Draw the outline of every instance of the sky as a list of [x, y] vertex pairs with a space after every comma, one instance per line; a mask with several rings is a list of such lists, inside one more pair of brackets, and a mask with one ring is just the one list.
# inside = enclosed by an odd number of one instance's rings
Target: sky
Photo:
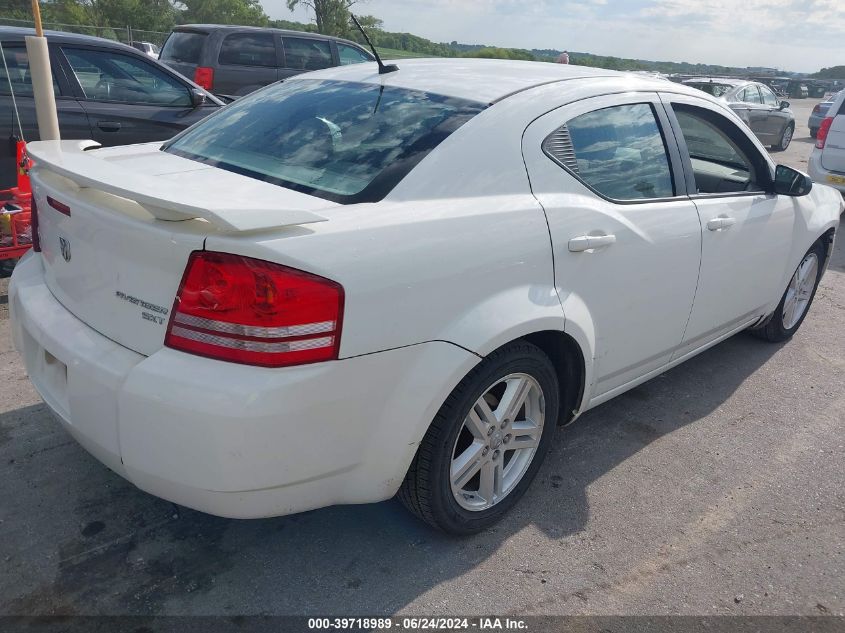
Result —
[[[845, 64], [845, 0], [420, 0], [359, 0], [352, 11], [382, 18], [385, 30], [412, 33], [439, 42], [457, 41], [463, 43], [524, 48], [547, 48], [659, 61], [686, 61], [738, 66], [765, 66], [789, 71], [814, 72], [823, 67]], [[284, 0], [260, 0], [266, 12], [273, 18], [313, 21], [313, 15], [303, 9], [288, 11]]]

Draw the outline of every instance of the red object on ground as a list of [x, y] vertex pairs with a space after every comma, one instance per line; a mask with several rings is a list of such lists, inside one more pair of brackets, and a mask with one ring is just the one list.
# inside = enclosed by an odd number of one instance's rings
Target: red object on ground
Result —
[[17, 175], [17, 188], [20, 192], [27, 193], [31, 193], [31, 188], [28, 173], [31, 163], [25, 152], [25, 141], [17, 141], [16, 153]]
[[25, 144], [22, 140], [17, 143], [18, 186], [11, 189], [0, 191], [0, 260], [20, 258], [32, 245], [32, 197], [28, 169], [32, 165], [25, 153]]

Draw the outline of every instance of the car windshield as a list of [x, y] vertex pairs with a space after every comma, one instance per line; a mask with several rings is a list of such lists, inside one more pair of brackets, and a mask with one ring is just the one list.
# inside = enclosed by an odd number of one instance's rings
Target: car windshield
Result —
[[237, 101], [214, 116], [187, 130], [164, 147], [165, 151], [240, 174], [341, 203], [379, 201], [423, 158], [454, 131], [482, 110], [485, 104], [422, 92], [374, 84], [306, 79], [298, 79], [275, 84]]
[[710, 82], [698, 82], [694, 83], [688, 83], [687, 85], [703, 91], [715, 97], [720, 97], [733, 88], [733, 86], [729, 84]]

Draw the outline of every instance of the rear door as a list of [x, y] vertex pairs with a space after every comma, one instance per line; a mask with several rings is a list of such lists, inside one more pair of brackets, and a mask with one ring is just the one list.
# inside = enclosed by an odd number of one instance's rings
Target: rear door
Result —
[[732, 107], [736, 111], [741, 107], [746, 113], [745, 120], [753, 132], [764, 142], [768, 142], [771, 136], [768, 126], [768, 109], [762, 102], [762, 98], [756, 85], [750, 84], [738, 92], [738, 97], [741, 102], [737, 107]]
[[62, 50], [68, 70], [77, 81], [82, 98], [81, 103], [88, 118], [90, 130], [89, 137], [106, 146], [165, 140], [204, 117], [216, 108], [210, 104], [199, 107], [193, 107], [189, 85], [154, 62], [141, 55], [131, 55], [112, 49], [97, 49], [65, 45]]
[[[16, 186], [17, 176], [15, 146], [14, 141], [19, 139], [22, 132], [24, 140], [39, 140], [32, 85], [27, 52], [23, 43], [3, 42], [4, 59], [0, 61], [0, 190]], [[56, 51], [51, 47], [53, 83], [61, 135], [67, 139], [86, 139], [91, 136], [86, 115], [72, 92], [59, 64], [56, 60]], [[21, 118], [19, 127], [17, 114]]]
[[695, 205], [689, 200], [680, 165], [680, 155], [668, 127], [667, 119], [656, 93], [598, 96], [564, 106], [534, 121], [523, 135], [523, 152], [533, 192], [546, 211], [554, 253], [555, 283], [565, 311], [589, 309], [595, 333], [595, 396], [601, 396], [666, 364], [680, 343], [692, 308], [699, 268], [701, 232]]
[[845, 173], [845, 95], [841, 94], [829, 109], [827, 116], [833, 117], [833, 121], [826, 138], [824, 148], [822, 151], [821, 162], [823, 167], [827, 170]]
[[242, 96], [279, 79], [279, 68], [282, 64], [280, 46], [277, 35], [270, 32], [253, 31], [229, 32], [223, 37], [215, 64], [214, 79], [214, 91], [221, 94]]

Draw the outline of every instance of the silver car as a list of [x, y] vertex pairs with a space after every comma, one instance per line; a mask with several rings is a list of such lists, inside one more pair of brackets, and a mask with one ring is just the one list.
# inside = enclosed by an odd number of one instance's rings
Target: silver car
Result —
[[810, 115], [808, 122], [808, 126], [810, 130], [810, 136], [815, 139], [822, 122], [826, 116], [833, 101], [838, 97], [839, 93], [838, 92], [828, 96], [814, 107]]
[[781, 101], [769, 87], [762, 83], [738, 79], [712, 78], [697, 78], [687, 80], [682, 83], [701, 90], [726, 102], [751, 129], [763, 145], [770, 146], [777, 150], [785, 150], [791, 142], [795, 128], [794, 113], [790, 110], [788, 101]]

